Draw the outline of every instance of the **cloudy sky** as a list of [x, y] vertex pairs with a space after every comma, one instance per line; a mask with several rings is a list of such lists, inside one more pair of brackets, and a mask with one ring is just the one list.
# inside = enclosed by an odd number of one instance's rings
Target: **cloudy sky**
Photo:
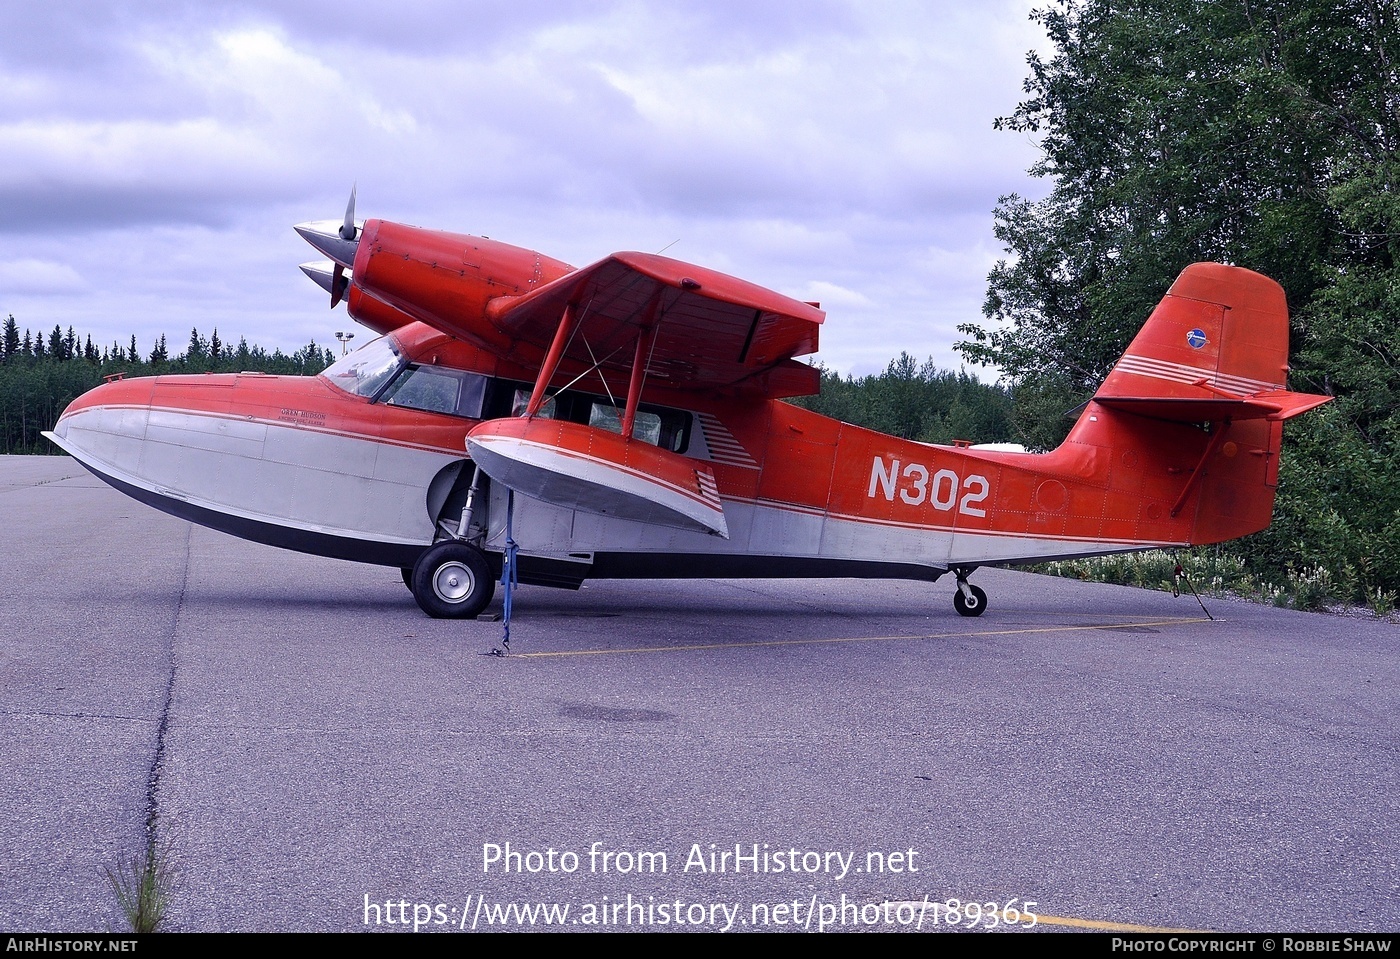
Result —
[[293, 223], [341, 216], [352, 183], [358, 183], [358, 214], [493, 237], [581, 265], [618, 250], [660, 251], [806, 299], [820, 300], [828, 313], [819, 359], [847, 373], [877, 372], [902, 349], [956, 369], [956, 323], [979, 318], [986, 274], [1000, 252], [991, 232], [991, 211], [1001, 193], [1044, 194], [1045, 186], [1024, 174], [1036, 154], [1029, 138], [991, 129], [1018, 102], [1028, 50], [1046, 43], [1028, 16], [1033, 0], [949, 0], [945, 2], [492, 0], [359, 2], [319, 0], [48, 0], [0, 5], [0, 309], [34, 330], [71, 326], [105, 344], [135, 336], [146, 353], [161, 332], [182, 350], [192, 328], [288, 350], [354, 326], [296, 267], [319, 256], [290, 230]]

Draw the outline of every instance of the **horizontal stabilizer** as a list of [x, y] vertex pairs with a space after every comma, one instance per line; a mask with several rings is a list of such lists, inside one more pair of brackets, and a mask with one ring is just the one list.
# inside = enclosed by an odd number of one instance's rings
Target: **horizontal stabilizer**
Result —
[[1125, 396], [1097, 397], [1096, 402], [1102, 406], [1153, 418], [1177, 422], [1196, 422], [1259, 419], [1282, 422], [1330, 401], [1332, 396], [1298, 393], [1282, 390], [1269, 390], [1241, 397], [1204, 396], [1198, 399], [1179, 397], [1129, 397]]

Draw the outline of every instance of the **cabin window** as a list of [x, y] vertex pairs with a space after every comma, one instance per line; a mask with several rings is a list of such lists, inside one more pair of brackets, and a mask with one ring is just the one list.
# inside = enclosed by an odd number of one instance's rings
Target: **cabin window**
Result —
[[[546, 397], [536, 416], [547, 419], [556, 419], [588, 425], [620, 434], [623, 411], [613, 400], [568, 390]], [[672, 452], [683, 453], [688, 445], [691, 414], [681, 411], [647, 404], [640, 407], [635, 415], [633, 434], [636, 439]], [[531, 392], [530, 388], [505, 381], [499, 385], [511, 387], [504, 395], [498, 386], [486, 404], [488, 418], [507, 415], [515, 417], [524, 415]], [[508, 415], [506, 400], [510, 399]]]
[[[514, 417], [523, 416], [526, 412], [532, 391], [516, 389], [514, 393], [510, 415]], [[555, 397], [549, 396], [544, 399], [539, 410], [536, 415], [544, 419], [555, 419], [557, 406]]]
[[439, 367], [410, 364], [384, 392], [380, 400], [388, 405], [475, 419], [480, 419], [487, 377]]
[[463, 383], [457, 410], [458, 415], [475, 419], [482, 419], [488, 381], [488, 377], [476, 374], [463, 374]]
[[[622, 430], [623, 409], [603, 402], [595, 402], [590, 405], [589, 425], [620, 434]], [[661, 445], [662, 419], [658, 414], [638, 409], [635, 415], [633, 427], [633, 437], [653, 445]]]
[[338, 388], [354, 395], [373, 398], [398, 370], [402, 362], [402, 358], [390, 337], [381, 337], [350, 353], [325, 370], [321, 376]]

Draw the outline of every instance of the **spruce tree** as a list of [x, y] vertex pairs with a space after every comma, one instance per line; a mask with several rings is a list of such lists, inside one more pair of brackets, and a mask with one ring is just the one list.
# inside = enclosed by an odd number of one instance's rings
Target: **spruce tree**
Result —
[[20, 339], [17, 325], [13, 315], [9, 315], [4, 325], [3, 332], [3, 342], [0, 346], [4, 363], [9, 363], [16, 357], [20, 350]]

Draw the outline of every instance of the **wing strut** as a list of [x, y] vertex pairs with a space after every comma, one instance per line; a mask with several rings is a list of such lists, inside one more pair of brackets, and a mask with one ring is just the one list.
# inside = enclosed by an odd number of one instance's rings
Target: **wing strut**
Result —
[[628, 439], [632, 437], [636, 413], [651, 349], [659, 324], [658, 313], [663, 287], [659, 287], [647, 307], [647, 314], [639, 330], [626, 403], [621, 425], [622, 436]]
[[537, 413], [543, 402], [547, 386], [558, 366], [570, 337], [577, 325], [579, 317], [576, 301], [571, 300], [566, 303], [563, 315], [546, 357], [540, 370], [525, 412], [525, 417], [532, 417]]

